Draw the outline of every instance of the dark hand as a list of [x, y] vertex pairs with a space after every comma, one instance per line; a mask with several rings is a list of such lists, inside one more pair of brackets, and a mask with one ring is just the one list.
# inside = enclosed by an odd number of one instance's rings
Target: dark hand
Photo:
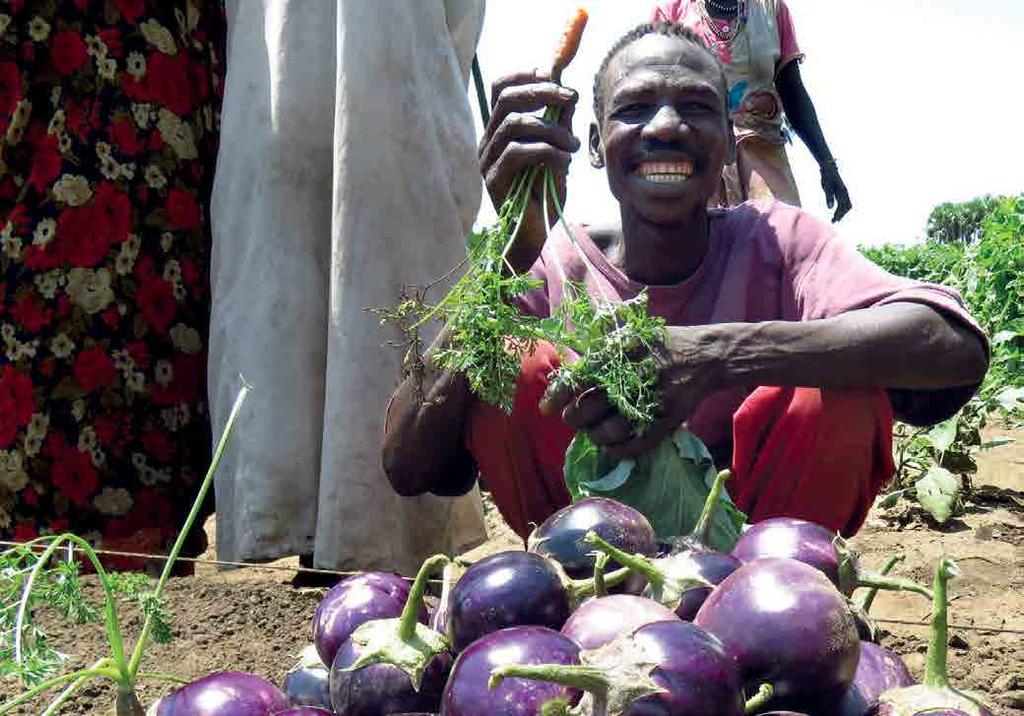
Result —
[[821, 165], [821, 182], [826, 198], [828, 209], [836, 208], [832, 222], [839, 222], [852, 208], [852, 203], [847, 189], [834, 162]]
[[[481, 171], [495, 207], [500, 207], [512, 188], [516, 178], [523, 170], [539, 166], [547, 167], [554, 175], [561, 205], [565, 205], [565, 185], [571, 154], [579, 149], [580, 141], [571, 133], [572, 119], [578, 97], [576, 92], [551, 82], [549, 76], [540, 70], [512, 75], [498, 80], [492, 87], [492, 115], [481, 141], [480, 150]], [[509, 256], [517, 270], [527, 270], [540, 253], [546, 233], [540, 201], [542, 187], [538, 182], [534, 188], [523, 227]], [[561, 110], [558, 121], [546, 121], [534, 113], [550, 108]], [[558, 217], [549, 206], [549, 220], [553, 223]]]
[[701, 339], [704, 327], [677, 327], [669, 329], [669, 342], [655, 352], [660, 374], [658, 388], [662, 398], [662, 407], [654, 422], [638, 437], [631, 425], [608, 400], [604, 392], [596, 387], [574, 394], [563, 388], [550, 389], [541, 402], [541, 412], [550, 415], [560, 411], [564, 422], [570, 427], [587, 432], [592, 441], [616, 459], [636, 458], [652, 450], [689, 418], [704, 399], [719, 387], [719, 360]]

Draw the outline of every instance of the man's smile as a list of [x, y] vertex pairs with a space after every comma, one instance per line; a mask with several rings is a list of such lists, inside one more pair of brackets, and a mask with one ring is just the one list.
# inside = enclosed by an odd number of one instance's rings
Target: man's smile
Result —
[[690, 160], [678, 160], [674, 161], [643, 161], [637, 164], [634, 171], [638, 176], [647, 181], [664, 184], [677, 184], [685, 182], [694, 172], [694, 162]]

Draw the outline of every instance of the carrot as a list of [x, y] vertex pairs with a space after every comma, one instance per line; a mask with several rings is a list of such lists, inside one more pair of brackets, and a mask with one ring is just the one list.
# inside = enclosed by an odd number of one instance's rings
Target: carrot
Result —
[[578, 52], [583, 33], [588, 21], [588, 12], [582, 7], [577, 9], [567, 26], [556, 51], [552, 68], [552, 77], [556, 82], [560, 81], [561, 73], [570, 63]]

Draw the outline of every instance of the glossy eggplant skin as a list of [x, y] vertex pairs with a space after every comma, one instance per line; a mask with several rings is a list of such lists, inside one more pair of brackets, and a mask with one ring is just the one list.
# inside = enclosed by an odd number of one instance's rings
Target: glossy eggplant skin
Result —
[[456, 661], [444, 692], [440, 714], [446, 716], [539, 716], [542, 706], [551, 701], [564, 700], [574, 705], [582, 695], [577, 689], [529, 679], [507, 678], [493, 689], [487, 687], [493, 667], [509, 664], [579, 664], [579, 648], [573, 641], [556, 631], [539, 626], [521, 626], [501, 630], [488, 634], [472, 644], [460, 654]]
[[914, 685], [914, 681], [904, 662], [894, 652], [870, 642], [862, 641], [860, 656], [853, 684], [844, 696], [836, 712], [836, 716], [867, 716], [876, 705], [881, 694], [889, 690]]
[[350, 639], [345, 642], [339, 650], [333, 663], [330, 676], [331, 703], [335, 712], [349, 716], [376, 716], [380, 714], [405, 713], [419, 711], [436, 711], [440, 706], [441, 696], [454, 659], [448, 652], [436, 655], [427, 663], [419, 690], [415, 689], [408, 674], [397, 665], [382, 663], [370, 664], [353, 671], [346, 671], [360, 656], [362, 650]]
[[621, 716], [687, 716], [691, 714], [714, 714], [718, 716], [744, 716], [744, 703], [739, 669], [718, 639], [692, 623], [673, 620], [651, 623], [641, 627], [634, 632], [633, 638], [648, 658], [658, 663], [650, 673], [652, 680], [663, 692], [642, 697], [632, 702]]
[[719, 585], [698, 611], [694, 623], [721, 639], [726, 651], [738, 662], [746, 691], [753, 694], [762, 683], [771, 684], [779, 701], [772, 704], [779, 707], [816, 711], [823, 704], [836, 704], [853, 683], [860, 654], [860, 640], [845, 598], [819, 570], [799, 561], [783, 558], [763, 558], [749, 562], [734, 572]]
[[289, 707], [287, 697], [276, 685], [257, 675], [238, 672], [217, 672], [198, 679], [162, 698], [156, 708], [156, 716], [266, 716]]
[[[401, 612], [409, 595], [410, 587], [407, 581], [396, 575], [384, 572], [367, 572], [347, 578], [329, 590], [315, 611], [313, 618], [313, 638], [317, 651], [325, 665], [332, 664], [337, 651], [359, 625], [371, 620], [397, 618]], [[428, 616], [425, 607], [421, 612], [419, 621], [427, 624]]]
[[560, 631], [577, 643], [581, 649], [595, 649], [611, 642], [624, 634], [631, 633], [641, 626], [658, 621], [672, 620], [676, 618], [673, 612], [659, 603], [649, 599], [632, 595], [611, 595], [604, 597], [590, 599], [583, 604], [571, 615]]
[[331, 708], [329, 680], [329, 670], [323, 664], [308, 666], [302, 666], [289, 671], [283, 682], [283, 690], [292, 706], [307, 706], [323, 708]]
[[501, 629], [517, 626], [537, 625], [556, 630], [561, 628], [571, 613], [568, 593], [559, 572], [551, 561], [537, 554], [519, 551], [509, 551], [489, 556], [471, 566], [452, 588], [448, 608], [446, 632], [452, 643], [453, 652], [459, 653], [479, 638]]
[[[716, 586], [732, 573], [742, 566], [742, 562], [730, 554], [713, 551], [696, 551], [680, 553], [672, 556], [672, 560], [687, 561], [692, 565], [693, 572]], [[699, 587], [694, 589], [687, 590], [675, 610], [676, 616], [685, 621], [692, 621], [700, 608], [713, 591], [709, 588]]]
[[[603, 539], [627, 553], [654, 556], [657, 551], [657, 540], [650, 522], [638, 510], [608, 498], [587, 497], [559, 510], [546, 519], [529, 538], [529, 551], [548, 557], [560, 563], [571, 578], [580, 579], [592, 576], [595, 564], [593, 549], [581, 540], [592, 529]], [[640, 575], [632, 575], [625, 583], [610, 590], [614, 593], [641, 594], [645, 583]], [[615, 570], [620, 566], [613, 561], [607, 565], [606, 572]]]
[[760, 558], [774, 557], [795, 559], [818, 569], [838, 588], [839, 584], [839, 563], [833, 544], [836, 534], [822, 526], [802, 519], [783, 517], [765, 519], [753, 525], [743, 533], [732, 551], [732, 555], [744, 563]]

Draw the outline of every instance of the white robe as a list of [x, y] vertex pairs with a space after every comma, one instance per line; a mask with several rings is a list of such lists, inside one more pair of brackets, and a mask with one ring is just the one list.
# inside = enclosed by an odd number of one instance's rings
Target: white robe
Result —
[[366, 308], [394, 306], [402, 284], [426, 284], [458, 264], [482, 194], [466, 85], [469, 65], [483, 24], [484, 0], [228, 0], [228, 59], [219, 156], [212, 201], [212, 306], [209, 379], [214, 430], [219, 435], [237, 391], [239, 373], [255, 385], [216, 478], [218, 555], [230, 560], [259, 560], [312, 552], [316, 566], [335, 568], [391, 568], [411, 573], [426, 555], [469, 548], [485, 537], [478, 491], [461, 498], [402, 498], [391, 492], [381, 467], [381, 440], [386, 400], [400, 377], [400, 351], [383, 345], [397, 336]]

